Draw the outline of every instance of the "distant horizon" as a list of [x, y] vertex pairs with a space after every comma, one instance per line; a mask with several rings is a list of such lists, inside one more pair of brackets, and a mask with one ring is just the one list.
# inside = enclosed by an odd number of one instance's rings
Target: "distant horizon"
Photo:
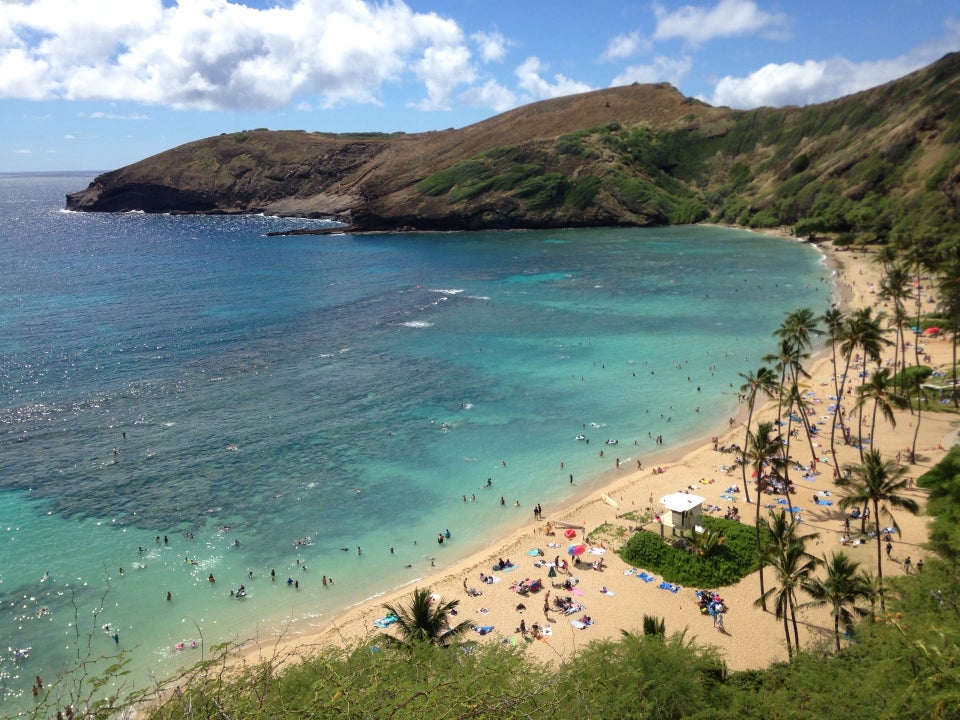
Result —
[[105, 0], [22, 0], [0, 5], [0, 113], [3, 118], [0, 171], [69, 170], [94, 166], [118, 168], [193, 140], [256, 127], [338, 133], [419, 133], [461, 128], [536, 101], [634, 83], [669, 83], [685, 95], [715, 106], [742, 110], [823, 103], [898, 79], [960, 49], [960, 7], [946, 0], [920, 0], [882, 4], [818, 0], [785, 6], [772, 0], [704, 0], [700, 2], [596, 0], [586, 22], [579, 2], [557, 0], [546, 14], [534, 3], [413, 0], [376, 3], [371, 0], [221, 0], [181, 4], [179, 0], [129, 0], [121, 5]]

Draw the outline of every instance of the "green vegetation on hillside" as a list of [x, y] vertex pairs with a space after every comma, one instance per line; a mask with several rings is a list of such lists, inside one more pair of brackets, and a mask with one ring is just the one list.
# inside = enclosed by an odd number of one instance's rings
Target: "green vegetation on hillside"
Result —
[[[730, 111], [725, 117], [701, 120], [694, 116], [668, 127], [614, 122], [515, 147], [493, 150], [427, 176], [415, 189], [426, 195], [445, 196], [451, 205], [495, 199], [501, 195], [521, 200], [525, 212], [549, 213], [569, 221], [578, 213], [593, 212], [601, 218], [680, 224], [709, 221], [756, 227], [792, 226], [799, 236], [847, 234], [849, 242], [882, 243], [915, 233], [938, 236], [938, 242], [960, 243], [960, 209], [956, 188], [960, 183], [960, 93], [945, 91], [957, 83], [958, 58], [950, 55], [927, 73], [836, 101], [808, 107]], [[589, 192], [577, 183], [584, 176], [590, 177]]]

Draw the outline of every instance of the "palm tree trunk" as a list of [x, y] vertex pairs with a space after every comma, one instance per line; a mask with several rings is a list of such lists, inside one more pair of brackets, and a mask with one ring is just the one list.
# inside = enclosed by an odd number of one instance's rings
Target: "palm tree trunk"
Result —
[[758, 491], [755, 511], [756, 515], [755, 519], [756, 539], [756, 548], [758, 559], [758, 563], [760, 590], [760, 595], [762, 608], [765, 612], [767, 610], [766, 603], [763, 556], [762, 552], [760, 534], [760, 491], [758, 482]]
[[[754, 390], [749, 400], [748, 415], [744, 444], [741, 452], [742, 454], [742, 474], [745, 497], [747, 502], [750, 503], [750, 494], [747, 486], [746, 469], [746, 452], [748, 448], [750, 428], [756, 395], [756, 390]], [[761, 579], [761, 592], [762, 590], [762, 577]], [[758, 545], [759, 547], [759, 538]]]
[[793, 651], [793, 647], [791, 641], [788, 624], [788, 608], [783, 608], [783, 624], [788, 654], [788, 659], [792, 661]]
[[876, 535], [878, 574], [878, 589], [880, 600], [881, 610], [885, 610], [885, 601], [883, 584], [881, 536], [879, 522], [879, 505], [877, 501], [873, 501], [874, 518], [877, 530]]
[[[918, 368], [920, 366], [919, 333], [922, 315], [922, 302], [921, 267], [919, 257], [917, 263], [916, 289], [917, 301], [917, 315], [916, 322], [917, 334], [914, 341], [915, 355], [915, 363]], [[922, 392], [921, 383], [917, 382], [917, 398], [918, 402], [917, 411], [917, 423], [915, 429], [911, 450], [911, 465], [916, 460], [916, 446], [922, 411]]]
[[[864, 461], [863, 440], [863, 406], [861, 403], [858, 414], [859, 436], [859, 454], [861, 465]], [[861, 387], [866, 383], [866, 352], [864, 352], [861, 374]]]
[[850, 363], [850, 356], [847, 356], [843, 376], [839, 384], [839, 388], [836, 397], [836, 402], [833, 421], [831, 426], [830, 447], [836, 473], [839, 478], [841, 472], [835, 449], [835, 434], [838, 422], [845, 437], [846, 433], [841, 410], [846, 379]]
[[794, 635], [794, 645], [799, 651], [800, 643], [799, 645], [798, 626], [796, 616], [796, 610], [794, 601], [792, 597], [788, 597], [788, 603]]
[[957, 390], [957, 359], [958, 329], [956, 319], [954, 320], [952, 349], [952, 371], [953, 391], [952, 389], [954, 408], [959, 407], [960, 397]]
[[834, 625], [835, 633], [836, 649], [839, 653], [841, 649], [841, 639], [840, 630], [839, 615], [835, 611], [834, 616]]

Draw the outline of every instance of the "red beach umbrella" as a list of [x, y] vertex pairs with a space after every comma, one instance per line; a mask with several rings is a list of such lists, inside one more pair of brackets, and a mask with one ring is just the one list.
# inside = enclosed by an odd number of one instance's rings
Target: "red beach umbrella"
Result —
[[923, 331], [923, 335], [934, 335], [939, 333], [941, 328], [937, 327], [929, 327]]
[[571, 528], [564, 531], [564, 535], [567, 539], [571, 539], [575, 537], [576, 536], [576, 532], [575, 530]]

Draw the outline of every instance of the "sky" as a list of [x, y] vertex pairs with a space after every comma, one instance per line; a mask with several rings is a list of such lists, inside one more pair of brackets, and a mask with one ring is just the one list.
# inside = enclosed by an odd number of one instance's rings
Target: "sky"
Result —
[[69, 0], [0, 0], [0, 172], [111, 170], [204, 136], [256, 128], [338, 132], [419, 132], [465, 126], [530, 102], [624, 84], [666, 82], [707, 103], [741, 109], [819, 103], [866, 89], [906, 75], [960, 49], [960, 1], [947, 0], [694, 0], [690, 2], [595, 0]]

